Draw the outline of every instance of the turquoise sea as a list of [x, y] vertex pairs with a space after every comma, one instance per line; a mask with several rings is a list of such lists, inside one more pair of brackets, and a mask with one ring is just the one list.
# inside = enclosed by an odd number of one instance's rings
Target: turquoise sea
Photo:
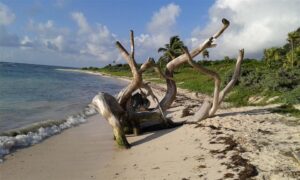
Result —
[[63, 67], [26, 64], [0, 62], [0, 133], [6, 131], [26, 126], [30, 126], [30, 124], [41, 122], [48, 120], [56, 120], [63, 119], [80, 112], [89, 104], [94, 96], [100, 91], [108, 92], [111, 94], [115, 94], [126, 85], [126, 83], [115, 79], [77, 72], [58, 70], [61, 69], [68, 69]]

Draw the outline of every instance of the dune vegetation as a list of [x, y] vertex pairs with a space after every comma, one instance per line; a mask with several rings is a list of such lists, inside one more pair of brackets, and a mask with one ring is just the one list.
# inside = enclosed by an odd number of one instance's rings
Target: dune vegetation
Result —
[[[295, 109], [293, 105], [300, 103], [300, 27], [296, 30], [288, 34], [287, 43], [281, 47], [273, 47], [262, 50], [264, 53], [263, 59], [244, 59], [241, 70], [241, 75], [235, 87], [226, 98], [225, 101], [230, 103], [234, 106], [257, 105], [264, 105], [274, 103], [282, 103], [284, 108], [276, 112], [289, 113], [299, 116], [299, 110]], [[214, 84], [213, 80], [204, 74], [199, 73], [192, 67], [187, 64], [175, 70], [175, 77], [178, 87], [209, 95], [213, 94]], [[228, 57], [217, 60], [210, 60], [208, 51], [202, 52], [202, 59], [198, 59], [197, 63], [220, 74], [223, 83], [222, 86], [226, 85], [230, 79], [232, 75], [236, 60]], [[182, 54], [181, 47], [183, 43], [178, 36], [170, 37], [170, 42], [157, 51], [162, 54], [157, 63], [163, 70], [167, 62], [173, 58]], [[113, 63], [101, 68], [93, 67], [86, 67], [81, 69], [102, 73], [113, 76], [132, 77], [128, 64], [119, 64]], [[157, 83], [164, 83], [164, 79], [158, 77], [154, 70], [149, 70], [143, 74], [145, 80]]]

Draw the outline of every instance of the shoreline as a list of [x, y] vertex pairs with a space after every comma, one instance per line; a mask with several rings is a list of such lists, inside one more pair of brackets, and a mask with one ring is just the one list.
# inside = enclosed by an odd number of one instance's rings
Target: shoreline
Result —
[[[286, 117], [269, 111], [277, 105], [270, 105], [266, 106], [259, 106], [219, 109], [216, 116], [195, 124], [186, 124], [181, 127], [146, 133], [135, 137], [131, 135], [127, 136], [128, 140], [133, 146], [130, 150], [122, 150], [117, 148], [113, 141], [111, 132], [107, 141], [112, 144], [106, 146], [112, 154], [104, 166], [98, 164], [92, 159], [85, 159], [87, 164], [92, 168], [88, 170], [83, 168], [80, 162], [75, 163], [69, 159], [56, 159], [58, 163], [64, 164], [70, 171], [61, 172], [62, 170], [56, 168], [54, 163], [47, 166], [37, 174], [32, 170], [30, 179], [38, 179], [43, 176], [56, 177], [52, 179], [83, 179], [76, 171], [81, 171], [85, 178], [90, 174], [89, 179], [170, 179], [223, 179], [227, 178], [240, 179], [282, 179], [286, 178], [295, 179], [300, 176], [299, 164], [294, 159], [292, 155], [300, 153], [300, 121], [292, 117]], [[31, 165], [29, 159], [34, 158], [35, 149], [42, 146], [45, 150], [38, 152], [44, 155], [45, 161], [58, 156], [77, 154], [81, 160], [85, 157], [77, 148], [69, 152], [50, 152], [51, 147], [47, 142], [60, 143], [60, 138], [71, 132], [84, 132], [91, 135], [91, 132], [100, 132], [100, 127], [96, 125], [85, 129], [87, 123], [65, 131], [61, 134], [48, 139], [42, 143], [14, 153], [5, 162], [0, 165], [0, 171], [7, 170], [4, 166], [12, 163], [11, 168], [18, 163], [24, 165], [19, 168], [32, 169]], [[177, 98], [166, 114], [175, 121], [180, 121], [189, 119], [201, 103], [195, 93], [179, 92]], [[163, 87], [153, 83], [157, 88], [153, 89], [158, 98], [162, 98], [164, 91]], [[24, 170], [14, 171], [14, 177], [20, 177]], [[68, 141], [73, 143], [77, 141], [77, 137], [69, 136]], [[85, 150], [89, 151], [95, 149], [94, 144], [90, 144]], [[106, 130], [112, 131], [105, 120], [101, 119], [102, 123], [106, 124]], [[100, 152], [93, 151], [92, 156], [101, 156]], [[99, 137], [94, 137], [93, 141], [100, 142]], [[185, 108], [191, 113], [184, 116]], [[83, 73], [101, 74], [79, 70]], [[30, 156], [26, 156], [23, 152], [29, 152]], [[43, 162], [36, 162], [38, 167]], [[92, 139], [86, 138], [87, 143]], [[13, 157], [15, 164], [10, 158]], [[25, 158], [21, 162], [20, 158]], [[116, 77], [121, 80], [124, 78]]]
[[[121, 80], [127, 82], [131, 82], [131, 78], [130, 77], [120, 76], [114, 76], [112, 75], [99, 72], [94, 72], [89, 70], [73, 69], [58, 69], [56, 70], [67, 71], [82, 73], [85, 73], [99, 76], [116, 79]], [[192, 99], [199, 100], [203, 100], [206, 98], [211, 98], [210, 96], [202, 94], [200, 94], [191, 90], [184, 89], [177, 87], [177, 90], [179, 94], [184, 94], [190, 98]], [[145, 80], [145, 82], [149, 82], [151, 87], [164, 91], [166, 90], [166, 85], [164, 84], [156, 83], [149, 81]]]
[[66, 130], [87, 122], [87, 118], [96, 114], [96, 110], [87, 105], [82, 112], [69, 116], [65, 119], [57, 120], [48, 120], [35, 123], [27, 125], [23, 127], [2, 132], [1, 131], [0, 138], [0, 164], [3, 163], [3, 159], [8, 155], [13, 152], [23, 148], [28, 148], [34, 145], [38, 144], [51, 137], [60, 134]]
[[101, 177], [101, 174], [98, 173], [98, 169], [105, 167], [112, 157], [116, 147], [113, 145], [112, 134], [110, 127], [99, 115], [95, 115], [88, 118], [87, 122], [81, 125], [67, 130], [58, 135], [52, 137], [45, 140], [41, 143], [35, 145], [24, 149], [19, 149], [5, 157], [4, 163], [0, 164], [0, 179], [13, 180], [26, 180], [55, 179], [66, 179], [71, 176], [75, 179], [92, 179]]
[[[13, 151], [13, 152], [19, 149], [28, 148], [31, 146], [38, 144], [42, 142], [46, 139], [50, 138], [53, 136], [58, 135], [67, 129], [75, 127], [80, 124], [85, 123], [87, 118], [97, 113], [94, 108], [92, 108], [89, 104], [81, 110], [77, 112], [62, 119], [51, 119], [24, 125], [20, 127], [7, 130], [0, 132], [0, 165], [3, 161], [3, 158], [9, 154]], [[77, 72], [77, 69], [55, 69], [62, 71], [72, 71]], [[109, 78], [106, 75], [105, 78]], [[120, 78], [116, 80], [121, 80]]]
[[61, 71], [65, 71], [74, 72], [83, 73], [95, 75], [104, 77], [116, 79], [128, 82], [132, 81], [129, 79], [131, 78], [122, 77], [112, 76], [108, 74], [98, 72], [88, 71], [90, 70], [74, 69], [57, 69], [55, 70]]

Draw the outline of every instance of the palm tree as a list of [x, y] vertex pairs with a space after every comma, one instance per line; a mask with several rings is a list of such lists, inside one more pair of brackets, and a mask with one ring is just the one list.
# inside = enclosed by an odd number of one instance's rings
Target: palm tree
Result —
[[292, 50], [291, 59], [291, 67], [293, 67], [294, 63], [294, 50], [295, 40], [299, 39], [300, 37], [300, 36], [297, 32], [297, 31], [293, 32], [292, 32], [288, 34], [288, 39], [287, 39], [288, 41], [291, 45], [291, 52]]
[[181, 48], [185, 45], [183, 43], [180, 39], [179, 36], [172, 36], [170, 39], [168, 44], [165, 44], [165, 46], [158, 49], [158, 53], [162, 52], [164, 53], [162, 57], [161, 58], [168, 62], [177, 57], [184, 53], [183, 52]]

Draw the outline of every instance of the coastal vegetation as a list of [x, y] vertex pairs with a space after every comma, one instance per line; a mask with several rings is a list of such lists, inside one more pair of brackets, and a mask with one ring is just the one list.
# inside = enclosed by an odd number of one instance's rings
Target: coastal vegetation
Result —
[[[272, 47], [264, 50], [264, 54], [262, 59], [244, 59], [241, 68], [241, 75], [234, 88], [224, 100], [235, 106], [256, 105], [264, 105], [272, 103], [279, 103], [284, 104], [291, 109], [292, 114], [299, 116], [299, 110], [295, 109], [291, 105], [300, 103], [300, 27], [296, 30], [288, 34], [287, 43], [282, 47]], [[213, 92], [214, 86], [213, 79], [203, 74], [198, 72], [192, 67], [186, 64], [176, 69], [174, 79], [177, 83], [178, 87], [209, 95]], [[202, 52], [202, 59], [198, 59], [197, 64], [218, 72], [223, 82], [221, 87], [224, 87], [228, 82], [233, 74], [232, 70], [235, 65], [235, 59], [227, 57], [217, 60], [212, 61], [208, 60], [209, 56], [208, 50]], [[176, 57], [183, 53], [179, 47], [183, 44], [178, 36], [170, 37], [170, 42], [158, 50], [163, 53], [156, 63], [164, 70], [167, 63], [172, 57]], [[116, 64], [114, 65], [108, 65], [102, 68], [91, 67], [82, 69], [102, 73], [114, 76], [132, 77], [129, 64]], [[148, 70], [142, 75], [145, 80], [157, 83], [164, 83], [165, 81], [156, 74], [154, 70]], [[141, 63], [136, 65], [140, 67]], [[284, 110], [277, 112], [286, 112]]]

